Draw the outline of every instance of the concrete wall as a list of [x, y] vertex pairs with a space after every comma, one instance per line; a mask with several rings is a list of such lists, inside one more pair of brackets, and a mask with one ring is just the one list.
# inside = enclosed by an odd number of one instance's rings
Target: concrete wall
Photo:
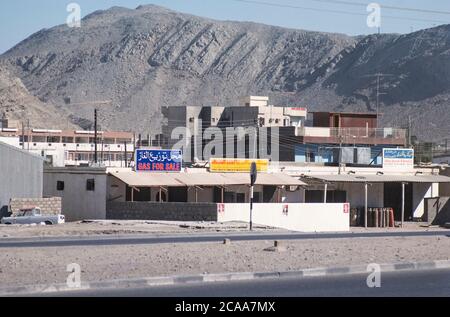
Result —
[[[350, 227], [349, 213], [344, 212], [344, 204], [255, 204], [253, 211], [253, 222], [257, 224], [282, 228], [295, 231], [306, 232], [326, 232], [349, 231]], [[218, 222], [239, 221], [249, 222], [249, 204], [223, 204], [223, 211], [218, 207]], [[287, 213], [284, 212], [286, 205], [288, 209]]]
[[[441, 183], [439, 186], [439, 191], [440, 195], [447, 197], [450, 197], [450, 183]], [[440, 171], [440, 175], [449, 176], [450, 176], [450, 168], [448, 167], [444, 169], [441, 169]]]
[[431, 190], [431, 184], [413, 184], [413, 205], [412, 209], [414, 218], [419, 218], [423, 216], [424, 215], [425, 205], [424, 197], [432, 197], [430, 196]]
[[41, 210], [41, 214], [46, 215], [57, 215], [61, 214], [62, 206], [62, 199], [59, 197], [53, 197], [49, 198], [15, 198], [11, 199], [10, 208], [11, 213], [14, 214], [20, 211], [20, 209], [34, 207], [39, 207]]
[[[213, 187], [206, 187], [201, 189], [197, 189], [197, 202], [212, 202], [214, 198], [214, 191]], [[191, 202], [195, 202], [195, 198], [196, 194], [195, 188], [191, 187], [188, 190], [188, 201]]]
[[125, 202], [126, 200], [126, 187], [125, 183], [124, 183], [117, 178], [115, 177], [108, 176], [107, 179], [107, 201]]
[[166, 203], [144, 202], [113, 202], [109, 201], [106, 206], [106, 218], [114, 220], [155, 220], [178, 221], [217, 221], [217, 204], [213, 203]]
[[437, 198], [429, 198], [425, 200], [425, 213], [423, 219], [426, 223], [427, 222], [432, 225], [445, 225], [446, 223], [450, 223], [450, 197], [439, 197]]
[[0, 218], [4, 216], [8, 215], [8, 206], [11, 198], [41, 198], [43, 191], [43, 161], [40, 157], [33, 155], [9, 145], [0, 142]]
[[[338, 190], [343, 190], [347, 192], [347, 200], [351, 205], [351, 207], [364, 207], [365, 203], [365, 188], [364, 184], [354, 183], [345, 183], [337, 186]], [[379, 183], [375, 183], [368, 187], [368, 205], [371, 207], [384, 207], [384, 184]]]
[[[62, 212], [65, 216], [67, 221], [76, 221], [86, 219], [106, 219], [106, 181], [107, 177], [104, 169], [82, 168], [51, 168], [44, 171], [44, 196], [62, 197]], [[88, 179], [95, 179], [95, 191], [88, 191], [86, 187], [86, 183]], [[57, 181], [64, 181], [64, 191], [58, 191], [57, 189]]]
[[284, 190], [282, 192], [282, 202], [285, 203], [304, 203], [305, 199], [305, 190], [303, 189], [302, 189], [292, 192]]

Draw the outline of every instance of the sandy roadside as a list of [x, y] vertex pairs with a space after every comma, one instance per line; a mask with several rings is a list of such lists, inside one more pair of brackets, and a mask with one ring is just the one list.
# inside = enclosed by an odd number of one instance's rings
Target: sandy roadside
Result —
[[[248, 224], [237, 222], [224, 223], [208, 222], [180, 222], [158, 221], [114, 221], [101, 220], [97, 221], [88, 221], [68, 223], [54, 226], [37, 225], [33, 226], [27, 225], [14, 225], [10, 226], [4, 225], [0, 225], [0, 238], [46, 237], [84, 236], [103, 235], [107, 236], [114, 235], [165, 234], [183, 234], [198, 233], [202, 232], [206, 233], [215, 232], [242, 232], [248, 230]], [[286, 230], [257, 225], [254, 227], [255, 231], [285, 232]]]
[[[48, 237], [87, 236], [135, 235], [146, 234], [180, 234], [225, 232], [244, 232], [248, 231], [248, 223], [236, 222], [221, 223], [213, 222], [180, 222], [158, 221], [121, 221], [97, 220], [95, 221], [88, 221], [68, 223], [55, 226], [42, 226], [16, 225], [10, 226], [4, 225], [0, 225], [0, 238]], [[432, 227], [428, 228], [424, 227], [419, 223], [406, 223], [404, 228], [351, 228], [351, 232], [390, 232], [413, 231], [436, 231], [449, 230], [444, 228]], [[254, 225], [254, 231], [259, 232], [288, 232], [287, 230], [258, 225]]]
[[68, 275], [66, 268], [69, 263], [78, 263], [82, 270], [81, 277], [83, 281], [100, 281], [114, 279], [207, 273], [240, 272], [288, 271], [315, 267], [380, 263], [391, 263], [415, 261], [450, 260], [450, 237], [437, 237], [373, 238], [361, 238], [330, 240], [320, 239], [296, 241], [286, 241], [287, 252], [269, 252], [263, 250], [272, 245], [273, 241], [233, 242], [228, 246], [216, 243], [137, 245], [82, 247], [5, 249], [0, 249], [0, 288], [27, 285], [55, 283], [65, 283]]

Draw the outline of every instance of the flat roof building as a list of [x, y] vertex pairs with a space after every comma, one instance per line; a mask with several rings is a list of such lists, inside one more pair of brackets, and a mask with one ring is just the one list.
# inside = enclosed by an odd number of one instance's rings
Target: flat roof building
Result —
[[8, 215], [8, 207], [12, 198], [42, 198], [43, 192], [43, 159], [39, 156], [27, 152], [10, 145], [0, 142], [0, 218]]

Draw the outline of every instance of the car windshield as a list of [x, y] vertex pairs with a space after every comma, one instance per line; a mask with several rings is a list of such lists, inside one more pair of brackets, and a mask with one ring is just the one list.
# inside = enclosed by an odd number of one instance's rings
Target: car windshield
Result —
[[35, 214], [40, 214], [40, 212], [38, 210], [34, 209], [28, 209], [24, 210], [21, 210], [20, 215], [23, 216], [33, 216]]

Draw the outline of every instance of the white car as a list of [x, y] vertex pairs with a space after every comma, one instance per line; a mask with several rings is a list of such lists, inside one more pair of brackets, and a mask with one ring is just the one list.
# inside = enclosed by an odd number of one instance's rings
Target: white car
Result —
[[42, 223], [48, 225], [52, 225], [64, 223], [65, 219], [64, 215], [41, 215], [41, 210], [37, 207], [32, 207], [34, 208], [21, 209], [18, 215], [13, 217], [5, 217], [1, 219], [1, 223], [9, 225], [16, 224], [40, 224]]

